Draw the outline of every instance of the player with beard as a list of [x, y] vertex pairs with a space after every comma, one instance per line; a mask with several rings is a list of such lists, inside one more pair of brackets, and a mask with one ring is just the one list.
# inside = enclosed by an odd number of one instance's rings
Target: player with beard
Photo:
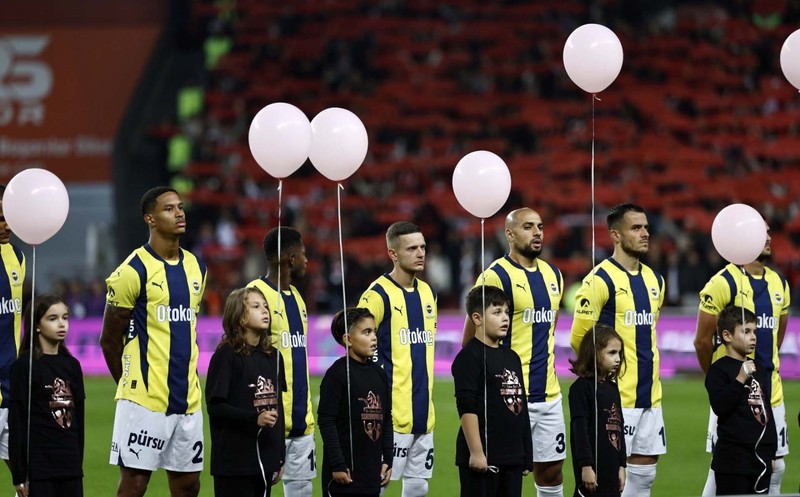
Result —
[[[543, 248], [544, 225], [539, 214], [530, 208], [521, 208], [508, 213], [505, 223], [505, 233], [509, 248], [509, 253], [493, 262], [477, 279], [476, 287], [484, 284], [502, 289], [509, 298], [510, 327], [501, 344], [512, 349], [519, 355], [522, 362], [523, 380], [526, 388], [533, 449], [534, 482], [538, 496], [563, 496], [563, 462], [566, 457], [566, 434], [560, 387], [555, 373], [554, 334], [558, 310], [563, 292], [563, 278], [558, 268], [539, 258]], [[469, 315], [465, 321], [462, 345], [466, 345], [475, 335], [475, 326]]]
[[592, 331], [596, 323], [612, 326], [622, 337], [627, 366], [618, 383], [623, 407], [625, 441], [628, 455], [628, 476], [623, 496], [649, 496], [655, 478], [658, 455], [666, 453], [666, 436], [661, 407], [662, 391], [659, 373], [659, 355], [656, 339], [656, 324], [665, 293], [663, 277], [639, 261], [649, 250], [649, 227], [646, 214], [639, 205], [624, 203], [613, 207], [607, 217], [609, 233], [614, 247], [612, 256], [599, 263], [585, 279], [577, 294], [570, 343], [576, 354], [583, 336]]
[[[780, 488], [785, 468], [783, 457], [788, 453], [788, 435], [782, 386], [779, 370], [780, 361], [778, 353], [786, 331], [791, 292], [787, 280], [768, 266], [772, 253], [768, 225], [767, 238], [764, 249], [756, 260], [743, 266], [745, 274], [739, 266], [731, 263], [712, 277], [701, 291], [696, 333], [694, 344], [699, 364], [705, 373], [713, 363], [727, 354], [715, 332], [719, 314], [729, 305], [740, 306], [756, 314], [756, 347], [753, 360], [760, 370], [768, 372], [771, 381], [763, 385], [765, 396], [770, 399], [777, 431], [777, 449], [768, 493], [775, 495], [780, 494]], [[717, 418], [712, 410], [710, 414], [706, 448], [707, 452], [712, 452], [717, 439]], [[709, 468], [709, 474], [702, 496], [715, 495], [716, 491], [714, 471]]]

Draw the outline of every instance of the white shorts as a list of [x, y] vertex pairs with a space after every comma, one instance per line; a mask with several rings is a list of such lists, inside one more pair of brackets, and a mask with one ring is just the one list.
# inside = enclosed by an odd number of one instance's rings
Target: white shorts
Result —
[[634, 454], [646, 456], [653, 456], [667, 453], [666, 440], [666, 435], [661, 407], [653, 408], [623, 408], [624, 424], [624, 433], [628, 457]]
[[8, 408], [0, 408], [0, 459], [8, 461], [9, 457], [9, 437], [8, 420], [9, 412]]
[[555, 401], [528, 403], [533, 451], [533, 461], [537, 463], [560, 461], [566, 459], [566, 433], [562, 402], [562, 397], [560, 393]]
[[122, 399], [117, 401], [113, 431], [109, 464], [148, 471], [154, 471], [159, 468], [177, 472], [202, 472], [204, 457], [203, 415], [201, 410], [191, 414], [167, 414], [152, 411], [134, 402]]
[[[788, 430], [785, 413], [785, 405], [782, 403], [777, 406], [772, 407], [773, 414], [776, 427], [777, 439], [777, 446], [776, 457], [781, 457], [785, 456], [789, 453], [788, 438]], [[713, 453], [713, 448], [717, 441], [717, 415], [710, 409], [707, 435], [706, 452]]]
[[398, 480], [402, 477], [428, 479], [432, 477], [434, 461], [434, 439], [433, 432], [422, 434], [407, 434], [394, 432], [394, 454], [391, 480]]
[[284, 481], [305, 480], [313, 480], [316, 476], [316, 450], [314, 433], [285, 439], [285, 444], [286, 452], [283, 479]]

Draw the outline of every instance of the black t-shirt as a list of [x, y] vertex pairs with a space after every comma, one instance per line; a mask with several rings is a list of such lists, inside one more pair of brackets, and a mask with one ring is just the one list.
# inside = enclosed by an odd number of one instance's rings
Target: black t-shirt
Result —
[[[598, 486], [596, 496], [620, 496], [618, 477], [619, 467], [626, 467], [626, 450], [624, 434], [624, 421], [618, 385], [614, 382], [597, 382], [597, 420], [601, 428], [597, 436], [599, 465], [594, 463], [595, 453], [595, 384], [593, 379], [579, 377], [570, 387], [568, 398], [570, 409], [570, 444], [576, 487], [574, 495], [578, 495], [582, 480], [582, 467], [592, 465], [597, 476]], [[589, 495], [584, 489], [583, 495]]]
[[769, 398], [765, 398], [764, 387], [770, 380], [770, 373], [759, 366], [754, 376], [756, 383], [751, 377], [743, 384], [736, 380], [743, 361], [725, 355], [710, 366], [706, 378], [705, 383], [712, 409], [718, 417], [717, 435], [718, 439], [713, 451], [712, 468], [718, 473], [728, 474], [757, 475], [765, 468], [756, 456], [756, 443], [758, 455], [768, 464], [775, 456], [777, 445], [776, 428]]
[[[350, 412], [348, 416], [346, 356], [333, 363], [326, 373], [321, 383], [318, 411], [318, 427], [324, 443], [322, 474], [323, 494], [327, 495], [326, 488], [335, 493], [362, 494], [375, 494], [380, 491], [381, 467], [385, 462], [391, 469], [393, 458], [393, 429], [391, 413], [391, 392], [385, 371], [371, 361], [363, 363], [350, 359]], [[349, 468], [353, 483], [342, 487], [332, 481], [332, 471], [344, 471]], [[353, 451], [351, 467], [350, 432], [351, 418]]]
[[[56, 355], [43, 355], [33, 361], [33, 373], [31, 377], [31, 391], [30, 480], [43, 480], [81, 477], [84, 447], [84, 413], [85, 395], [82, 372], [79, 362], [71, 356], [60, 354]], [[26, 481], [28, 378], [29, 357], [26, 353], [12, 365], [9, 416], [9, 453], [13, 482], [16, 486]]]
[[[229, 344], [223, 344], [213, 353], [209, 366], [206, 384], [206, 400], [209, 414], [211, 441], [211, 474], [217, 476], [261, 475], [256, 447], [256, 437], [264, 471], [268, 474], [280, 469], [285, 457], [284, 434], [284, 422], [281, 392], [287, 390], [282, 358], [278, 369], [278, 359], [281, 355], [275, 350], [270, 356], [252, 346], [248, 348], [249, 354], [236, 354]], [[277, 410], [279, 414], [276, 426], [259, 428], [257, 421], [259, 413], [265, 410]], [[276, 387], [278, 373], [280, 377], [280, 389]]]
[[[474, 337], [459, 352], [452, 363], [451, 370], [454, 380], [456, 401], [459, 417], [469, 413], [477, 415], [484, 452], [486, 448], [486, 424], [484, 416], [484, 391], [486, 395], [489, 446], [488, 451], [488, 464], [496, 466], [521, 466], [525, 469], [532, 469], [532, 445], [528, 410], [520, 358], [512, 349], [504, 347], [488, 347]], [[468, 467], [470, 455], [462, 427], [457, 434], [456, 449], [456, 466]], [[484, 363], [488, 376], [488, 385], [484, 372]]]

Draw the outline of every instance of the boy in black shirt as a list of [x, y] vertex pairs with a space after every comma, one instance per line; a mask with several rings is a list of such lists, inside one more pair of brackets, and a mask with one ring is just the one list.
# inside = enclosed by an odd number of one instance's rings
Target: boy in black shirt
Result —
[[385, 371], [373, 362], [372, 358], [377, 349], [377, 339], [375, 319], [366, 308], [351, 308], [335, 314], [331, 327], [332, 336], [341, 345], [347, 344], [348, 355], [339, 359], [328, 369], [321, 383], [318, 411], [318, 425], [323, 441], [323, 460], [322, 471], [323, 497], [353, 494], [379, 496], [382, 487], [387, 486], [390, 480], [393, 457], [393, 429], [391, 413], [391, 391]]
[[456, 464], [459, 468], [462, 497], [487, 497], [520, 496], [522, 491], [522, 477], [532, 471], [533, 461], [529, 418], [521, 362], [518, 354], [509, 348], [500, 346], [500, 340], [507, 335], [509, 324], [508, 298], [501, 289], [490, 286], [477, 286], [471, 290], [466, 299], [467, 312], [476, 329], [476, 336], [469, 341], [454, 359], [451, 369], [454, 379], [456, 401], [461, 423], [456, 444]]
[[709, 368], [705, 382], [711, 406], [718, 419], [718, 440], [713, 451], [712, 468], [715, 472], [717, 495], [766, 493], [770, 482], [771, 462], [775, 455], [777, 439], [773, 415], [769, 399], [765, 399], [762, 385], [767, 385], [770, 380], [767, 371], [757, 370], [755, 364], [746, 356], [755, 350], [756, 342], [755, 328], [756, 318], [752, 312], [737, 306], [729, 306], [719, 314], [717, 322], [717, 336], [726, 349], [726, 355], [715, 362]]

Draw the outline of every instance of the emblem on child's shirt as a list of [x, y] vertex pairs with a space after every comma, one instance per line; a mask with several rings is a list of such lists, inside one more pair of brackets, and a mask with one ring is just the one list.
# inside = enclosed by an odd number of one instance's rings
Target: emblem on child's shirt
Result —
[[608, 417], [606, 423], [606, 430], [608, 434], [609, 441], [615, 450], [619, 451], [621, 449], [620, 442], [622, 436], [623, 426], [621, 413], [616, 403], [612, 403], [610, 409], [604, 409], [606, 412]]
[[522, 384], [517, 376], [516, 372], [504, 369], [503, 373], [494, 376], [501, 379], [500, 394], [506, 407], [515, 415], [519, 415], [524, 407], [523, 402], [523, 396], [524, 392]]
[[52, 385], [46, 385], [45, 388], [51, 390], [49, 405], [52, 415], [55, 421], [61, 428], [66, 429], [70, 428], [73, 418], [73, 397], [69, 383], [57, 377], [54, 380]]
[[258, 376], [255, 384], [248, 384], [248, 387], [255, 388], [253, 404], [257, 411], [270, 410], [277, 410], [277, 392], [271, 379]]
[[767, 421], [767, 414], [764, 408], [762, 391], [758, 382], [754, 380], [748, 385], [745, 386], [749, 390], [748, 399], [748, 404], [757, 422], [762, 425], [765, 425]]
[[361, 415], [362, 424], [366, 434], [370, 440], [376, 442], [380, 439], [382, 434], [383, 412], [380, 396], [369, 390], [367, 397], [357, 399], [363, 403]]

